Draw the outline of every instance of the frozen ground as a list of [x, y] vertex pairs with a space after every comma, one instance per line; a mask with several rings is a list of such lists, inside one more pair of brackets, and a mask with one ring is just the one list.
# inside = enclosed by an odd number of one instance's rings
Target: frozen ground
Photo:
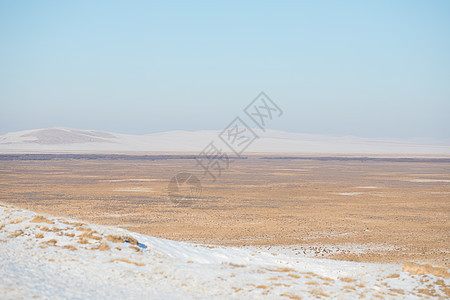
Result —
[[0, 204], [0, 299], [20, 298], [77, 299], [94, 298], [135, 299], [140, 297], [157, 299], [266, 298], [296, 299], [329, 297], [350, 299], [355, 298], [445, 298], [449, 296], [449, 275], [446, 269], [410, 264], [404, 265], [361, 263], [302, 257], [281, 247], [275, 247], [270, 249], [222, 247], [175, 242], [143, 235], [116, 228], [86, 224], [62, 218], [41, 217], [32, 212]]

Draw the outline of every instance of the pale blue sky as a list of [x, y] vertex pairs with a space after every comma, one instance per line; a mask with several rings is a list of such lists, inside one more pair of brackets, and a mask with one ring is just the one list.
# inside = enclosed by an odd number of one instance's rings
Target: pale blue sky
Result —
[[61, 126], [138, 134], [170, 130], [222, 129], [261, 91], [265, 91], [285, 112], [281, 118], [271, 124], [273, 129], [309, 133], [353, 135], [373, 137], [431, 137], [450, 138], [450, 1], [244, 1], [109, 1], [0, 1], [0, 133], [49, 126]]

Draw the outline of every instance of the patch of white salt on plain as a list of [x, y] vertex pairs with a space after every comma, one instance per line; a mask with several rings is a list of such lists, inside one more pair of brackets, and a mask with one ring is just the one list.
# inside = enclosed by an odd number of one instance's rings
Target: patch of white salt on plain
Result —
[[426, 192], [424, 193], [433, 194], [450, 194], [450, 192]]
[[113, 183], [118, 182], [146, 182], [163, 181], [160, 179], [112, 179], [110, 180], [101, 180], [104, 182], [109, 182]]
[[378, 187], [375, 186], [360, 186], [355, 188], [366, 189], [374, 189]]
[[353, 195], [364, 194], [361, 192], [346, 192], [342, 193], [337, 193], [340, 195], [348, 196], [349, 195]]
[[416, 182], [422, 183], [435, 182], [441, 182], [450, 183], [450, 180], [448, 179], [408, 179], [410, 180], [405, 180], [403, 181]]

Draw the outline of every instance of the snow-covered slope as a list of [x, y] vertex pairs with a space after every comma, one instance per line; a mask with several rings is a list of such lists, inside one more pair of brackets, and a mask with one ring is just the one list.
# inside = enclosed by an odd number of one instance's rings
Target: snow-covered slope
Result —
[[85, 224], [62, 218], [39, 217], [35, 213], [0, 204], [0, 299], [30, 299], [35, 297], [50, 299], [239, 299], [259, 298], [276, 299], [292, 299], [326, 297], [349, 299], [364, 298], [397, 298], [414, 299], [426, 296], [446, 298], [448, 294], [450, 281], [447, 270], [430, 267], [423, 268], [419, 265], [402, 266], [390, 264], [361, 263], [309, 258], [285, 254], [230, 247], [217, 247], [164, 240], [115, 228]]
[[[225, 151], [231, 151], [218, 137], [221, 131], [215, 130], [196, 131], [192, 132], [186, 131], [173, 131], [143, 135], [129, 135], [90, 130], [81, 130], [59, 127], [49, 127], [40, 129], [0, 134], [0, 153], [36, 153], [119, 152], [188, 152], [199, 153], [212, 141]], [[254, 128], [259, 137], [247, 148], [246, 153], [310, 153], [383, 154], [450, 154], [450, 141], [407, 139], [370, 138], [362, 138], [351, 136], [333, 136], [292, 133], [276, 130], [268, 130], [264, 132]]]

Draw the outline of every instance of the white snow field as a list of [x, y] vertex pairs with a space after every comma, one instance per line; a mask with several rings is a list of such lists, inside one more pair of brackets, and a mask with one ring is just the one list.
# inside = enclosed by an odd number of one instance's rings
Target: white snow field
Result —
[[[212, 141], [227, 152], [227, 147], [218, 137], [222, 130], [182, 131], [173, 131], [141, 135], [130, 135], [91, 130], [80, 130], [61, 127], [49, 127], [38, 129], [0, 134], [0, 153], [69, 153], [142, 152], [191, 152], [198, 153], [202, 150]], [[320, 153], [353, 154], [411, 154], [420, 155], [424, 154], [445, 155], [450, 154], [450, 140], [426, 139], [365, 138], [352, 136], [338, 136], [292, 133], [269, 129], [264, 132], [258, 129], [253, 129], [259, 137], [247, 148], [246, 153]]]
[[393, 298], [413, 299], [447, 297], [444, 292], [450, 284], [446, 271], [437, 276], [431, 274], [413, 275], [399, 265], [387, 264], [361, 263], [302, 257], [283, 252], [277, 253], [248, 248], [220, 247], [179, 242], [156, 238], [116, 228], [86, 224], [59, 217], [44, 217], [32, 212], [1, 204], [0, 211], [0, 299], [221, 299], [288, 299], [321, 298], [354, 299]]

